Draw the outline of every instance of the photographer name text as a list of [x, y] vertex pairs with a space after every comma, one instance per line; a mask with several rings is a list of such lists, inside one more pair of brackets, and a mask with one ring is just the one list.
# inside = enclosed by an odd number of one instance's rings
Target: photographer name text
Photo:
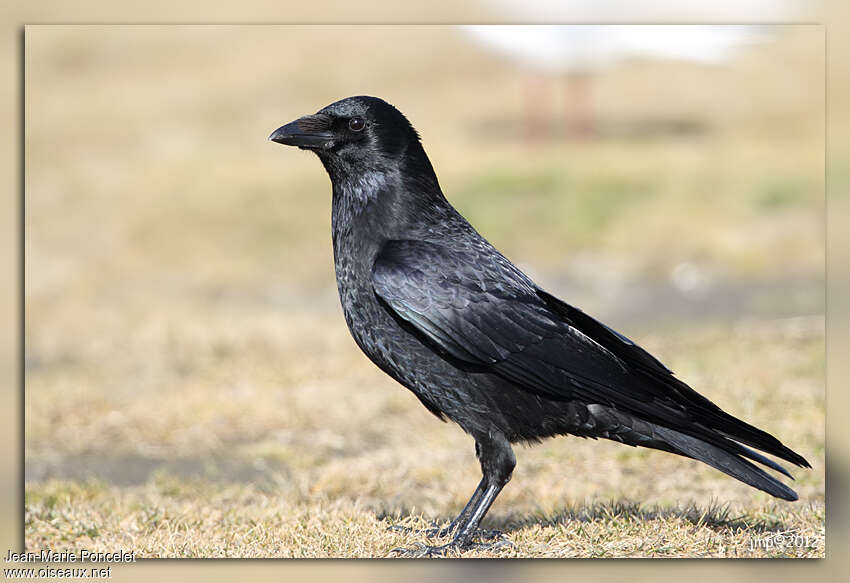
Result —
[[44, 562], [81, 563], [127, 563], [136, 562], [136, 551], [128, 551], [120, 550], [112, 552], [92, 551], [84, 549], [79, 550], [55, 551], [48, 549], [41, 549], [40, 552], [26, 552], [16, 553], [9, 550], [5, 559], [6, 563]]

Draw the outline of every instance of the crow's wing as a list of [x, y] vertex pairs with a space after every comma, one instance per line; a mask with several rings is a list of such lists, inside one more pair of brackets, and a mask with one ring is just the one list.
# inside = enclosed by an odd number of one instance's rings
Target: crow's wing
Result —
[[768, 434], [729, 415], [675, 377], [653, 357], [619, 333], [536, 287], [532, 281], [500, 254], [484, 243], [456, 249], [423, 241], [395, 240], [387, 242], [376, 257], [372, 275], [373, 290], [391, 312], [410, 327], [424, 342], [445, 356], [491, 371], [515, 383], [520, 388], [557, 400], [577, 399], [587, 403], [597, 403], [712, 442], [726, 442], [724, 435], [805, 466], [805, 460]]
[[[634, 412], [650, 412], [647, 404], [657, 400], [668, 401], [665, 405], [667, 421], [677, 425], [691, 420], [686, 410], [654, 387], [635, 382], [627, 359], [615, 353], [626, 355], [635, 344], [588, 317], [584, 317], [598, 325], [602, 343], [586, 334], [548, 304], [531, 280], [503, 257], [486, 248], [465, 247], [462, 251], [422, 241], [396, 240], [385, 244], [375, 261], [372, 280], [376, 293], [395, 314], [408, 323], [436, 349], [466, 363], [485, 367], [515, 382], [523, 388], [559, 400], [578, 399]], [[671, 374], [647, 354], [652, 368]]]
[[569, 399], [578, 397], [575, 389], [589, 385], [603, 387], [622, 377], [626, 370], [623, 362], [599, 344], [562, 320], [538, 295], [534, 284], [505, 258], [470, 247], [460, 250], [420, 241], [399, 240], [386, 243], [376, 259], [372, 277], [374, 290], [387, 306], [439, 351], [469, 364], [487, 367], [520, 383], [523, 387], [540, 392], [552, 398]]

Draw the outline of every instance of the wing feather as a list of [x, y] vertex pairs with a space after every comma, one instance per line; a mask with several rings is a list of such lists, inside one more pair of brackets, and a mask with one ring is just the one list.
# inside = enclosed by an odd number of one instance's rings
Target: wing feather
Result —
[[[391, 312], [409, 324], [424, 340], [444, 354], [477, 367], [482, 367], [516, 384], [519, 389], [530, 391], [554, 400], [573, 400], [604, 405], [653, 423], [672, 428], [728, 448], [727, 438], [756, 447], [802, 466], [808, 462], [768, 434], [732, 416], [673, 376], [672, 372], [628, 338], [542, 290], [494, 249], [469, 247], [457, 249], [423, 241], [397, 240], [387, 242], [376, 258], [372, 274], [373, 290]], [[755, 453], [735, 443], [739, 454], [764, 463]]]

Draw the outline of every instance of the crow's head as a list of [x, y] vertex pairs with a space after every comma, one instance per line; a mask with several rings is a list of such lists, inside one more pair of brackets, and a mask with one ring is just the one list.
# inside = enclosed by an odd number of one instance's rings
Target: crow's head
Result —
[[278, 143], [294, 146], [315, 152], [327, 167], [343, 167], [349, 172], [373, 169], [379, 165], [388, 165], [409, 153], [415, 155], [412, 150], [421, 151], [419, 136], [402, 113], [386, 102], [376, 97], [356, 96], [341, 100], [327, 106], [315, 114], [302, 117], [277, 129], [268, 138]]

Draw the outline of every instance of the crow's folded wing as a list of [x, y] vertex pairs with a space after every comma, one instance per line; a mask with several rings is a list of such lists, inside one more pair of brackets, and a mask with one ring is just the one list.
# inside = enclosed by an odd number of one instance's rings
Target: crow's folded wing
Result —
[[[372, 281], [376, 294], [396, 316], [409, 324], [420, 337], [441, 352], [468, 364], [486, 368], [517, 383], [523, 388], [557, 399], [578, 398], [628, 409], [661, 396], [637, 383], [628, 383], [631, 371], [626, 360], [570, 323], [544, 299], [532, 281], [502, 256], [488, 249], [470, 247], [459, 250], [421, 241], [398, 240], [387, 242], [375, 260]], [[633, 346], [631, 342], [590, 318], [607, 333], [604, 343], [618, 342], [622, 351]]]
[[807, 462], [768, 434], [728, 414], [680, 380], [652, 356], [624, 336], [542, 290], [498, 252], [483, 244], [455, 249], [423, 241], [395, 240], [386, 243], [376, 258], [372, 274], [373, 289], [392, 315], [401, 321], [425, 343], [443, 355], [503, 377], [522, 389], [556, 400], [578, 399], [586, 403], [597, 403], [712, 442], [725, 442], [724, 436], [745, 443], [802, 465]]

